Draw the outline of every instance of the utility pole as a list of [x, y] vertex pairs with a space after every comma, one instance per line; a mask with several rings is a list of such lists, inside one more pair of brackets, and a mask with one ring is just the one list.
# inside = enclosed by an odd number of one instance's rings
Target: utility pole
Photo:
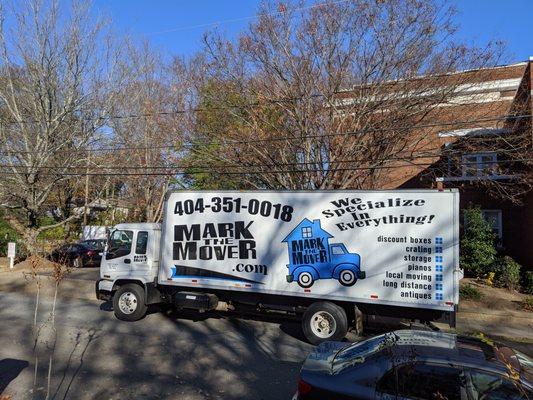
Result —
[[89, 150], [87, 158], [86, 175], [85, 183], [84, 206], [84, 216], [83, 220], [84, 226], [86, 226], [88, 221], [88, 208], [87, 203], [88, 205], [89, 191], [89, 166], [91, 153]]

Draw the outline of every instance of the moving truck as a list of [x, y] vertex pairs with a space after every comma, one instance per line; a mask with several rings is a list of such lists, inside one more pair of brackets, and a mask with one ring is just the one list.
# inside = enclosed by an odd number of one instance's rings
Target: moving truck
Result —
[[97, 298], [112, 301], [115, 315], [121, 320], [134, 321], [144, 317], [149, 304], [168, 303], [176, 307], [208, 311], [222, 306], [227, 309], [290, 313], [301, 318], [304, 333], [311, 343], [342, 339], [351, 326], [361, 327], [362, 315], [385, 315], [425, 321], [444, 320], [453, 326], [459, 298], [459, 280], [462, 276], [459, 266], [459, 193], [453, 189], [444, 190], [316, 191], [172, 191], [166, 195], [163, 223], [127, 223], [116, 225], [110, 232], [96, 287]]

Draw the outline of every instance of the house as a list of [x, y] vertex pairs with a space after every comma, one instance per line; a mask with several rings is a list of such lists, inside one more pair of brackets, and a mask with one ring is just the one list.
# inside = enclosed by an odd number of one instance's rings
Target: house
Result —
[[[417, 144], [416, 151], [428, 155], [411, 163], [400, 163], [387, 171], [373, 187], [386, 189], [405, 188], [459, 188], [461, 195], [460, 207], [462, 211], [470, 205], [478, 205], [499, 239], [500, 251], [512, 257], [527, 269], [533, 269], [533, 247], [531, 243], [533, 236], [533, 192], [530, 187], [533, 157], [531, 142], [533, 135], [532, 115], [533, 111], [532, 100], [533, 58], [525, 62], [478, 70], [458, 72], [447, 77], [448, 81], [456, 79], [461, 82], [454, 90], [453, 95], [444, 103], [438, 105], [427, 118], [431, 123], [418, 129], [413, 139]], [[345, 92], [341, 98], [345, 103], [349, 101], [349, 95]]]

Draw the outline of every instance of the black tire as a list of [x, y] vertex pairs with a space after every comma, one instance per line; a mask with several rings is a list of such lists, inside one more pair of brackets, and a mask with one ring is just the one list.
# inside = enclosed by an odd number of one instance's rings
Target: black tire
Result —
[[[349, 269], [345, 269], [345, 270], [340, 271], [339, 278], [339, 283], [344, 286], [349, 287], [354, 286], [357, 281], [357, 277], [354, 271], [353, 271]], [[349, 275], [349, 278], [346, 276]]]
[[314, 281], [312, 274], [309, 272], [305, 271], [298, 274], [297, 281], [298, 285], [303, 288], [309, 288], [313, 285]]
[[125, 321], [136, 321], [141, 319], [146, 315], [147, 307], [145, 300], [145, 294], [143, 288], [136, 284], [127, 284], [120, 287], [114, 294], [113, 299], [113, 311], [117, 319]]
[[83, 257], [79, 256], [72, 260], [72, 266], [75, 268], [82, 268], [84, 267], [84, 263], [82, 258]]
[[[303, 332], [308, 341], [313, 344], [317, 345], [324, 341], [334, 340], [342, 340], [346, 335], [348, 331], [348, 321], [346, 313], [342, 307], [330, 302], [315, 302], [306, 311], [303, 316], [302, 323]], [[327, 321], [328, 328], [319, 329], [320, 321], [316, 318], [322, 318]]]

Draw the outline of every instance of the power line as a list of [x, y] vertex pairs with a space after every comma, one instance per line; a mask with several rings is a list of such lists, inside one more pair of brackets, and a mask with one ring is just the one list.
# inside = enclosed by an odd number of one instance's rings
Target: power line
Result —
[[[117, 177], [126, 176], [161, 176], [182, 175], [186, 173], [212, 173], [218, 175], [248, 175], [269, 174], [292, 173], [334, 172], [341, 171], [376, 170], [401, 168], [404, 167], [422, 167], [435, 165], [435, 162], [431, 163], [408, 163], [391, 165], [367, 166], [339, 168], [324, 168], [302, 169], [274, 170], [238, 171], [223, 171], [211, 169], [206, 169], [198, 168], [197, 170], [189, 171], [186, 169], [173, 170], [168, 172], [122, 172], [118, 173], [114, 172], [61, 172], [59, 175], [66, 176], [113, 176]], [[12, 171], [0, 171], [0, 176], [18, 175], [22, 175], [25, 173], [16, 173]], [[533, 161], [533, 158], [519, 159], [512, 162], [524, 162]], [[39, 174], [44, 176], [49, 175], [53, 176], [58, 175], [49, 172], [44, 173], [40, 172]], [[478, 165], [478, 162], [466, 162], [461, 165], [475, 164]], [[489, 165], [494, 163], [487, 162]], [[247, 166], [241, 167], [246, 168]]]
[[[135, 165], [110, 165], [112, 166], [98, 165], [89, 167], [90, 171], [107, 170], [181, 170], [186, 171], [190, 169], [211, 169], [215, 167], [210, 165], [181, 165], [171, 164], [169, 165], [151, 165], [147, 166]], [[266, 164], [223, 164], [215, 166], [220, 169], [229, 168], [264, 168], [286, 166], [297, 166], [326, 164], [330, 165], [352, 163], [360, 163], [364, 161], [353, 159], [339, 159], [329, 161], [285, 162]], [[413, 152], [412, 155], [401, 157], [388, 157], [384, 159], [371, 160], [375, 163], [397, 161], [412, 161], [420, 159], [436, 158], [447, 157], [454, 154], [465, 154], [460, 151], [437, 153], [427, 153], [423, 152]], [[29, 171], [19, 173], [30, 173], [31, 170], [82, 170], [87, 171], [87, 165], [73, 166], [28, 166], [20, 164], [0, 164], [0, 168], [25, 168]], [[500, 160], [499, 163], [511, 163], [532, 161], [528, 158], [517, 158], [519, 159]], [[495, 164], [491, 160], [484, 163], [473, 161], [471, 162], [461, 162], [461, 165], [478, 164]], [[368, 167], [368, 169], [377, 168], [375, 167]], [[415, 156], [416, 153], [424, 153]]]
[[[443, 122], [406, 126], [400, 126], [384, 128], [378, 128], [364, 129], [356, 131], [340, 132], [318, 134], [295, 136], [272, 137], [268, 138], [248, 140], [237, 140], [227, 139], [215, 141], [211, 141], [205, 144], [199, 143], [183, 143], [179, 145], [162, 145], [117, 147], [99, 148], [69, 149], [68, 153], [81, 153], [112, 152], [159, 149], [160, 150], [176, 150], [180, 148], [191, 148], [199, 146], [234, 144], [250, 144], [297, 140], [343, 136], [351, 136], [367, 134], [371, 133], [396, 131], [404, 129], [409, 130], [462, 125], [477, 123], [492, 122], [506, 120], [532, 118], [533, 114], [524, 114], [522, 115], [505, 115], [498, 117], [485, 118], [450, 122]], [[15, 151], [3, 150], [0, 154], [10, 155], [19, 154], [38, 154], [42, 151], [29, 151], [19, 150]], [[120, 146], [127, 143], [117, 143]], [[487, 135], [482, 137], [487, 140]]]
[[198, 24], [175, 28], [172, 28], [160, 31], [150, 32], [144, 35], [150, 36], [175, 32], [194, 29], [203, 28], [229, 23], [239, 22], [256, 19], [261, 17], [270, 16], [281, 15], [287, 12], [291, 12], [295, 11], [306, 10], [334, 4], [344, 3], [351, 0], [339, 0], [337, 1], [320, 3], [309, 6], [297, 7], [292, 8], [288, 10], [269, 13], [258, 14], [251, 16], [229, 19], [208, 23]]

